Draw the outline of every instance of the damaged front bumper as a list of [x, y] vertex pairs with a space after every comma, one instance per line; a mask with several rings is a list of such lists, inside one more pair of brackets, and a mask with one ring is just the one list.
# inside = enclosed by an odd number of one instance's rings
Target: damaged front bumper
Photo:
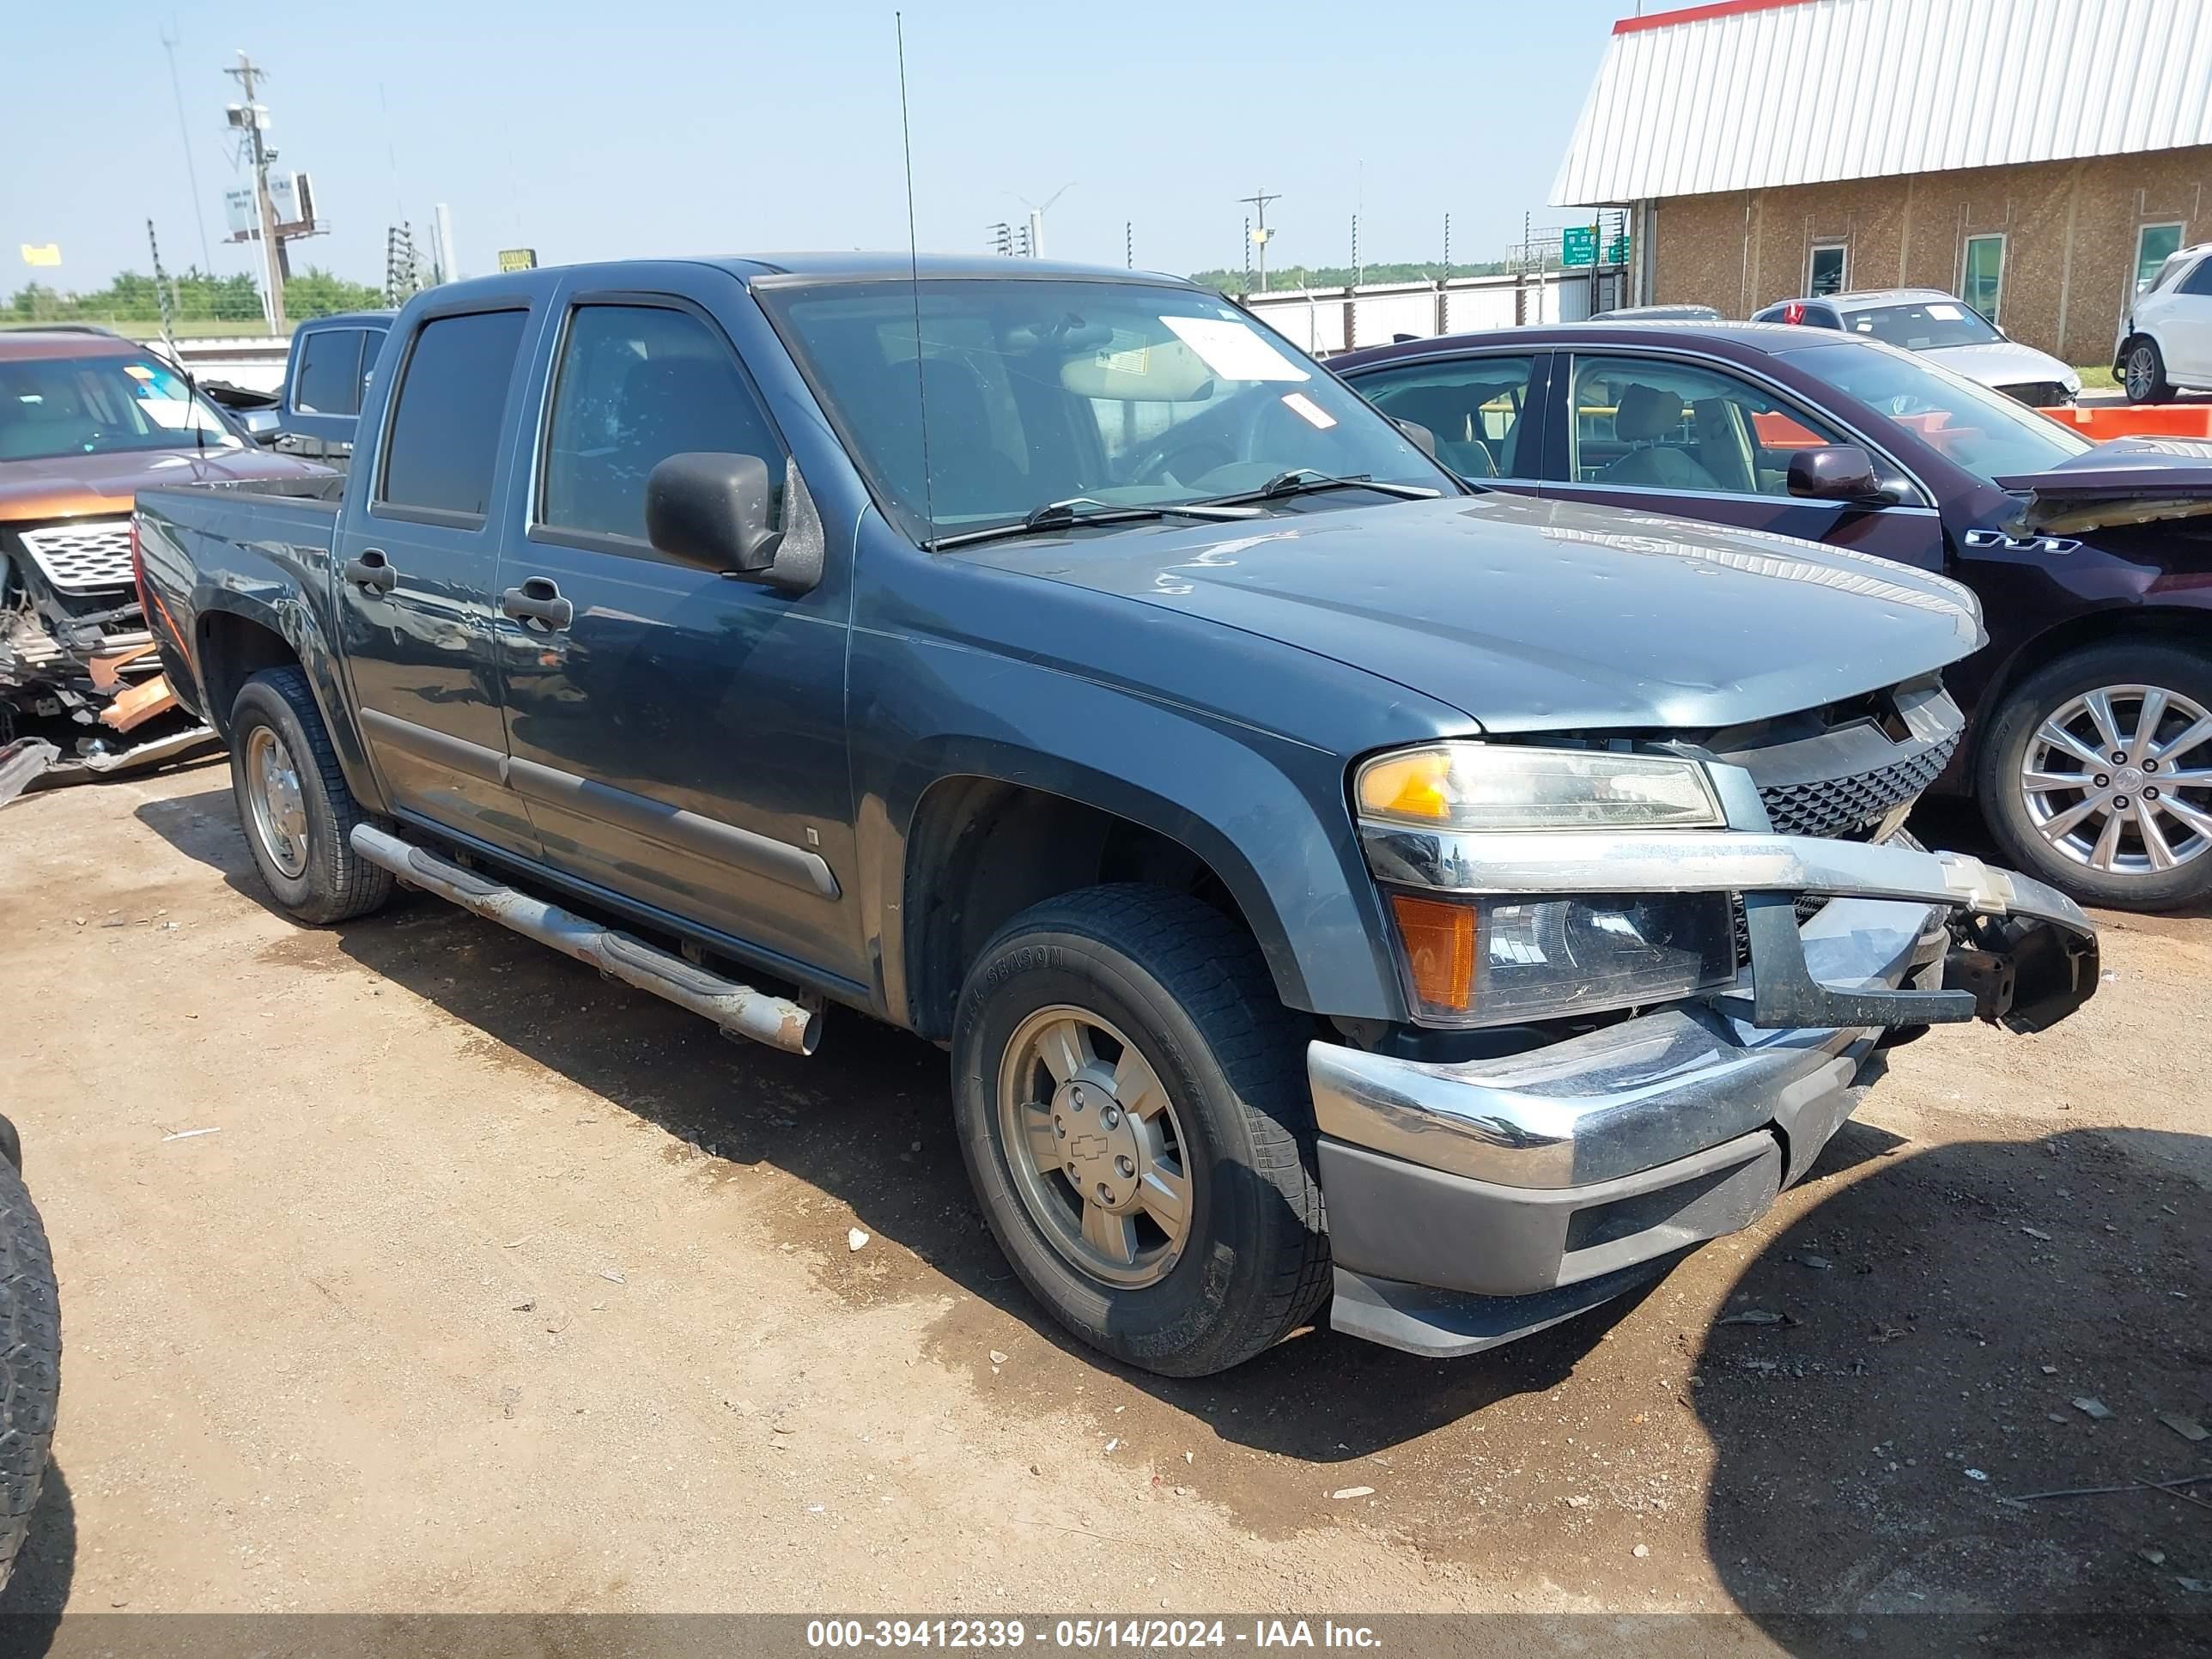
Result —
[[[1745, 830], [1455, 834], [1364, 827], [1370, 864], [1383, 881], [1434, 892], [1512, 896], [1723, 892], [1741, 896], [1749, 951], [1734, 985], [1550, 1044], [1504, 1056], [1438, 1062], [1316, 1041], [1307, 1055], [1336, 1275], [1334, 1326], [1388, 1345], [1438, 1357], [1473, 1352], [1561, 1320], [1630, 1288], [1685, 1248], [1750, 1224], [1803, 1172], [1856, 1104], [1868, 1060], [1892, 1030], [1984, 1018], [2023, 1030], [2040, 1030], [2086, 1001], [2099, 980], [2095, 930], [2079, 908], [2055, 890], [1962, 854]], [[1829, 900], [1801, 925], [1796, 903], [1804, 895]]]

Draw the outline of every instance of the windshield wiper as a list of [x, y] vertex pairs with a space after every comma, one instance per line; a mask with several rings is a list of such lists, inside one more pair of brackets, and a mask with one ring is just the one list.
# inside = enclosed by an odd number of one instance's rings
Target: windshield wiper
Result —
[[1241, 520], [1260, 516], [1257, 509], [1227, 501], [1117, 505], [1081, 496], [1045, 503], [1016, 521], [939, 537], [923, 544], [932, 550], [1079, 526], [1106, 525], [1182, 518], [1207, 521]]
[[1255, 489], [1205, 499], [1207, 505], [1227, 505], [1277, 500], [1300, 495], [1345, 489], [1364, 489], [1405, 499], [1438, 499], [1443, 492], [1431, 488], [1376, 481], [1370, 474], [1330, 476], [1308, 467], [1281, 472]]

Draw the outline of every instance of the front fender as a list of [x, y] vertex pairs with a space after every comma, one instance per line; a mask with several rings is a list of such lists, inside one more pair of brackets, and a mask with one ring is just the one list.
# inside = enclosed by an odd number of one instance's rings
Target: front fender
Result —
[[1256, 937], [1285, 1004], [1344, 1018], [1403, 1018], [1376, 896], [1358, 845], [1344, 796], [1344, 761], [1336, 754], [1049, 667], [933, 641], [878, 635], [854, 655], [851, 692], [862, 895], [887, 1014], [904, 1024], [914, 1023], [908, 951], [908, 845], [921, 798], [945, 778], [980, 777], [1041, 791], [1110, 812], [1172, 839], [1203, 860], [1227, 887]]

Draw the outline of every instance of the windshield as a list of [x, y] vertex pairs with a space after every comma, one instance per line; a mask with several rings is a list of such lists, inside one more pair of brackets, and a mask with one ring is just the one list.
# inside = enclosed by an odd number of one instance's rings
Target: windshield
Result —
[[1978, 313], [1960, 301], [1932, 300], [1884, 305], [1844, 313], [1844, 330], [1912, 351], [2002, 341], [2005, 337]]
[[2087, 441], [2035, 410], [1936, 365], [1902, 352], [1838, 343], [1819, 345], [1788, 354], [1795, 364], [1887, 415], [1960, 467], [1987, 479], [2042, 471], [2092, 447]]
[[[757, 289], [888, 515], [919, 543], [1024, 521], [1049, 504], [1083, 501], [1085, 513], [1165, 507], [1258, 489], [1295, 471], [1453, 491], [1457, 486], [1388, 421], [1327, 373], [1215, 295], [1174, 287], [1102, 280], [1034, 278], [841, 283]], [[1296, 497], [1300, 507], [1376, 504], [1380, 495], [1352, 489]]]
[[104, 355], [77, 357], [0, 358], [0, 461], [195, 447], [191, 428], [196, 423], [209, 447], [240, 448], [240, 441], [206, 400], [193, 403], [183, 376], [171, 367], [149, 357]]

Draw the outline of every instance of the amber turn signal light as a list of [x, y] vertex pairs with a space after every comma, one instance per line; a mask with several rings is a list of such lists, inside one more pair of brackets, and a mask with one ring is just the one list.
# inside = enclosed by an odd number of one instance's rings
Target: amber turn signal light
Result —
[[1474, 906], [1393, 892], [1390, 900], [1414, 993], [1422, 1003], [1432, 1009], [1463, 1012], [1470, 1006], [1474, 974], [1478, 913]]

